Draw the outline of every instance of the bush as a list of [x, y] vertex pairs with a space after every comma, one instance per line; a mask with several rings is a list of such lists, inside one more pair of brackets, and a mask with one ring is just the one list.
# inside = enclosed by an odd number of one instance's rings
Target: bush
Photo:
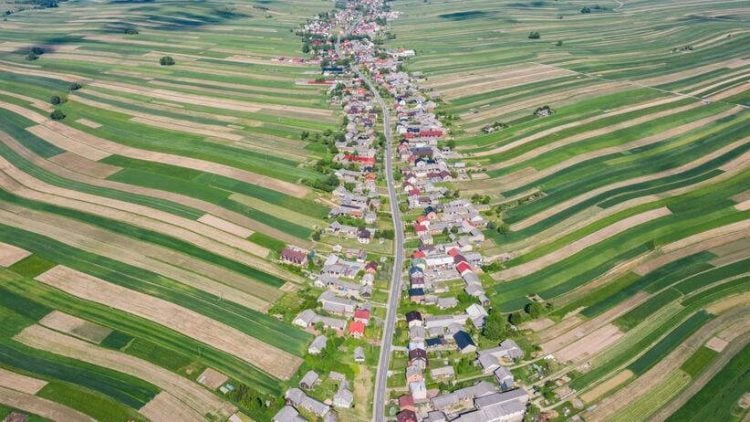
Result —
[[34, 46], [36, 47], [32, 47], [31, 52], [32, 53], [37, 55], [41, 55], [45, 53], [45, 51], [42, 47]]
[[537, 31], [531, 31], [528, 37], [530, 39], [540, 39], [541, 37], [539, 32]]
[[57, 109], [50, 113], [50, 118], [53, 120], [60, 121], [58, 120], [62, 120], [67, 116], [60, 110]]
[[74, 91], [78, 90], [82, 88], [82, 85], [76, 82], [70, 84], [69, 89], [70, 91]]
[[58, 105], [62, 103], [63, 101], [61, 97], [56, 95], [53, 95], [50, 99], [50, 103], [53, 105]]
[[580, 12], [583, 14], [587, 14], [591, 13], [591, 9], [588, 7], [583, 7]]
[[161, 56], [159, 63], [163, 66], [170, 66], [176, 64], [175, 60], [170, 56], [163, 56], [162, 58]]
[[26, 55], [25, 58], [28, 61], [33, 61], [38, 59], [40, 57], [36, 54], [34, 54], [33, 52]]
[[135, 35], [139, 34], [139, 32], [136, 28], [132, 28], [126, 28], [124, 31], [125, 34], [131, 35]]

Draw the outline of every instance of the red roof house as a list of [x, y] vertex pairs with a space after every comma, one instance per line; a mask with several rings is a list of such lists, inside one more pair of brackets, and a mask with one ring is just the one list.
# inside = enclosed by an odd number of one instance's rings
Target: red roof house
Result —
[[357, 322], [361, 322], [366, 325], [369, 323], [370, 314], [370, 310], [366, 309], [359, 309], [355, 311], [354, 316], [354, 321]]
[[348, 324], [347, 331], [348, 334], [355, 338], [359, 338], [363, 337], [365, 329], [365, 324], [360, 321], [352, 321]]
[[466, 262], [467, 261], [463, 261], [456, 264], [455, 268], [462, 276], [465, 272], [469, 271], [472, 271], [471, 265]]

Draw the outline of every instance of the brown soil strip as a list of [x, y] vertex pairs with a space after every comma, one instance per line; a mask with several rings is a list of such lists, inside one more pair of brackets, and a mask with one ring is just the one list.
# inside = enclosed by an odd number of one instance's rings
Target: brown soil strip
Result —
[[235, 224], [217, 217], [210, 214], [205, 214], [196, 221], [198, 221], [212, 227], [234, 235], [243, 238], [247, 238], [254, 233], [253, 231], [241, 226]]
[[136, 117], [129, 119], [133, 122], [168, 130], [206, 136], [233, 141], [239, 141], [244, 139], [243, 135], [228, 133], [226, 133], [218, 128], [227, 129], [222, 127], [204, 128], [195, 127], [197, 124], [187, 124], [177, 123], [176, 119], [168, 119], [169, 121], [165, 118], [155, 118]]
[[586, 416], [586, 421], [601, 421], [606, 420], [619, 410], [641, 397], [649, 391], [649, 387], [655, 385], [681, 366], [691, 355], [718, 331], [728, 326], [745, 326], [750, 325], [750, 309], [744, 307], [734, 309], [713, 319], [707, 323], [652, 368], [625, 387], [602, 400], [596, 408]]
[[497, 280], [510, 280], [526, 274], [530, 274], [575, 254], [591, 246], [632, 228], [650, 221], [666, 216], [671, 215], [671, 211], [666, 207], [651, 210], [632, 216], [628, 217], [613, 224], [588, 235], [544, 256], [511, 268], [498, 272], [492, 276]]
[[743, 259], [748, 256], [750, 256], [750, 234], [749, 236], [731, 243], [714, 248], [709, 251], [718, 257], [710, 261], [710, 264], [716, 266], [721, 266]]
[[547, 318], [539, 319], [534, 320], [521, 324], [520, 329], [527, 329], [536, 332], [544, 330], [554, 325], [554, 321]]
[[206, 368], [203, 372], [197, 379], [198, 382], [212, 390], [216, 390], [227, 381], [229, 377], [211, 368]]
[[641, 85], [650, 86], [660, 85], [669, 83], [692, 77], [715, 70], [723, 68], [734, 68], [744, 66], [744, 60], [738, 59], [731, 59], [726, 61], [725, 61], [692, 68], [688, 70], [672, 73], [665, 75], [644, 79], [633, 81]]
[[92, 121], [88, 119], [83, 118], [76, 120], [76, 122], [93, 129], [97, 129], [101, 127], [102, 125], [93, 121]]
[[94, 419], [86, 415], [68, 407], [33, 395], [12, 390], [0, 386], [0, 403], [10, 407], [41, 416], [50, 420], [56, 421], [73, 422], [93, 422]]
[[699, 102], [695, 102], [681, 107], [666, 110], [656, 113], [648, 114], [635, 119], [629, 120], [602, 128], [584, 132], [553, 142], [544, 145], [528, 152], [488, 167], [488, 169], [498, 169], [507, 167], [530, 160], [544, 153], [581, 141], [605, 135], [623, 129], [630, 128], [661, 118], [697, 108], [703, 105]]
[[714, 338], [709, 339], [705, 346], [710, 349], [720, 353], [724, 350], [729, 343], [729, 342], [723, 339], [716, 337], [712, 337]]
[[[667, 252], [634, 268], [634, 272], [640, 275], [648, 274], [656, 269], [682, 258], [699, 252], [704, 251], [728, 244], [750, 236], [750, 224], [746, 224], [731, 233], [724, 230], [711, 230], [694, 235], [685, 239], [698, 240], [683, 248], [673, 249], [672, 244], [666, 245]], [[723, 226], [722, 228], [731, 226]], [[712, 235], [716, 237], [709, 237]]]
[[[578, 196], [557, 204], [539, 213], [533, 215], [526, 219], [512, 225], [511, 230], [516, 231], [521, 230], [531, 226], [547, 218], [588, 199], [607, 191], [621, 187], [662, 178], [690, 170], [741, 145], [747, 141], [743, 140], [729, 145], [699, 158], [684, 165], [661, 172], [643, 176], [607, 185], [590, 191]], [[649, 195], [635, 199], [649, 202], [657, 199], [675, 195], [679, 192], [683, 192], [695, 189], [708, 183], [714, 183], [722, 178], [723, 174], [706, 181], [683, 188], [675, 189], [667, 192], [663, 192], [658, 195]], [[746, 153], [731, 162], [740, 164], [744, 162], [750, 155]], [[728, 170], [724, 170], [726, 174], [731, 174]], [[611, 210], [617, 207], [611, 207], [607, 210]]]
[[5, 91], [0, 91], [0, 94], [11, 97], [16, 98], [28, 102], [31, 106], [36, 108], [42, 111], [42, 112], [49, 113], [53, 111], [54, 107], [48, 103], [35, 98], [11, 92]]
[[5, 267], [9, 267], [19, 261], [31, 255], [31, 253], [25, 250], [12, 245], [0, 242], [0, 266]]
[[566, 362], [580, 362], [589, 358], [617, 342], [623, 335], [619, 328], [610, 323], [603, 326], [597, 329], [573, 343], [556, 352], [555, 356], [559, 361]]
[[107, 305], [160, 324], [237, 357], [277, 378], [288, 380], [302, 363], [302, 359], [207, 317], [172, 303], [115, 285], [83, 273], [59, 265], [35, 278], [36, 279], [80, 298]]
[[750, 89], [750, 82], [746, 82], [742, 84], [715, 94], [708, 97], [711, 101], [720, 101], [725, 99], [742, 93]]
[[613, 377], [598, 385], [592, 389], [585, 392], [580, 397], [584, 402], [589, 403], [597, 399], [613, 389], [619, 386], [629, 380], [634, 376], [633, 372], [629, 370], [624, 370]]
[[[142, 160], [167, 164], [203, 171], [228, 177], [248, 183], [272, 189], [296, 197], [303, 197], [309, 193], [309, 189], [301, 185], [283, 181], [229, 166], [212, 162], [176, 155], [145, 150], [130, 147], [113, 142], [64, 125], [62, 123], [49, 121], [44, 125], [50, 138], [42, 137], [53, 143], [65, 139], [65, 144], [71, 146], [76, 143], [80, 144], [79, 148], [85, 148], [92, 151], [102, 151], [102, 158], [111, 154], [115, 154]], [[97, 158], [78, 153], [85, 157], [96, 160]], [[32, 131], [39, 126], [26, 129]], [[71, 149], [60, 146], [64, 149]]]
[[[2, 108], [17, 114], [30, 120], [36, 123], [42, 123], [47, 122], [48, 118], [28, 109], [11, 103], [0, 101], [0, 108]], [[0, 71], [2, 68], [0, 65]]]
[[16, 391], [33, 395], [40, 391], [43, 387], [47, 385], [47, 381], [20, 374], [1, 368], [0, 369], [0, 387], [9, 388]]
[[[262, 311], [268, 310], [269, 303], [279, 298], [283, 293], [271, 286], [251, 280], [238, 274], [189, 257], [172, 250], [111, 233], [82, 223], [48, 214], [41, 214], [22, 208], [0, 203], [0, 215], [5, 223], [54, 239], [77, 248], [159, 274], [167, 278], [204, 291], [217, 297], [221, 297], [251, 309]], [[25, 212], [23, 217], [18, 215]]]
[[714, 314], [719, 314], [724, 312], [734, 307], [738, 306], [742, 306], [746, 305], [750, 303], [750, 293], [744, 293], [740, 294], [737, 294], [723, 298], [721, 301], [712, 303], [705, 308], [707, 312]]
[[[643, 292], [639, 292], [605, 312], [592, 319], [586, 320], [580, 324], [571, 328], [544, 342], [541, 346], [545, 354], [553, 353], [555, 354], [559, 351], [564, 350], [567, 346], [574, 345], [591, 334], [596, 333], [603, 327], [607, 327], [613, 320], [639, 305], [648, 298], [648, 294]], [[603, 334], [613, 334], [610, 329], [604, 329]], [[597, 338], [593, 337], [588, 339], [585, 343]], [[579, 355], [575, 353], [575, 358]], [[544, 337], [549, 339], [549, 336]]]
[[142, 359], [134, 357], [124, 353], [99, 347], [63, 334], [50, 330], [39, 325], [31, 325], [13, 338], [28, 346], [108, 368], [137, 377], [153, 384], [169, 393], [180, 401], [182, 406], [203, 415], [210, 413], [227, 417], [236, 411], [236, 407], [224, 402], [210, 392], [189, 380]]
[[98, 344], [108, 336], [113, 330], [99, 325], [68, 314], [58, 311], [53, 311], [39, 321], [39, 324], [45, 327], [74, 336], [93, 343]]
[[122, 169], [123, 168], [111, 165], [97, 162], [81, 156], [73, 152], [67, 151], [52, 157], [49, 160], [72, 171], [78, 172], [88, 176], [103, 179], [108, 177]]
[[738, 113], [742, 111], [743, 107], [736, 107], [731, 109], [703, 119], [670, 129], [666, 131], [630, 142], [613, 147], [605, 148], [578, 155], [572, 158], [542, 170], [538, 170], [528, 167], [529, 170], [535, 170], [531, 172], [522, 173], [522, 171], [516, 172], [495, 180], [505, 189], [511, 189], [528, 184], [545, 177], [582, 162], [595, 158], [635, 148], [654, 144], [704, 127], [718, 120]]
[[750, 209], [750, 200], [747, 200], [737, 204], [735, 207], [738, 211], [748, 211], [746, 210]]
[[98, 161], [112, 155], [112, 154], [94, 146], [90, 146], [68, 137], [51, 127], [43, 125], [38, 125], [27, 128], [28, 131], [58, 147], [90, 160], [94, 161]]
[[548, 342], [560, 336], [569, 331], [574, 327], [584, 322], [584, 319], [575, 312], [568, 314], [559, 322], [541, 331], [538, 335], [540, 342]]
[[143, 195], [148, 197], [164, 199], [206, 212], [257, 232], [261, 232], [282, 240], [308, 248], [312, 246], [311, 242], [305, 239], [300, 239], [274, 228], [258, 222], [240, 214], [225, 209], [213, 204], [190, 197], [166, 191], [140, 187], [133, 185], [94, 178], [70, 170], [60, 166], [53, 162], [45, 160], [31, 152], [6, 134], [0, 131], [0, 141], [37, 166], [62, 177], [95, 186]]
[[619, 115], [665, 104], [680, 100], [681, 98], [676, 96], [672, 96], [644, 103], [636, 104], [607, 112], [600, 115], [554, 127], [528, 136], [519, 140], [500, 147], [474, 154], [473, 156], [480, 157], [484, 156], [495, 155], [532, 141], [542, 138], [569, 128], [581, 126], [605, 118]]
[[44, 71], [25, 66], [15, 66], [17, 65], [9, 66], [0, 64], [0, 71], [1, 71], [30, 76], [35, 76], [65, 81], [66, 82], [79, 82], [85, 79], [76, 75]]
[[164, 390], [138, 411], [143, 415], [153, 422], [171, 422], [175, 421], [196, 422], [201, 422], [205, 420], [203, 416], [186, 406], [176, 398]]

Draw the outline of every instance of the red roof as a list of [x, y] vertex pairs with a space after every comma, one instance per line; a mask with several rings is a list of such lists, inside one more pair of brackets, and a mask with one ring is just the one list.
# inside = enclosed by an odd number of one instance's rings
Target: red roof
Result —
[[400, 422], [418, 422], [415, 412], [411, 410], [403, 410], [397, 414], [397, 421]]
[[365, 328], [365, 324], [359, 321], [352, 321], [348, 324], [347, 331], [350, 334], [356, 334], [360, 335], [364, 334]]
[[447, 251], [448, 256], [454, 257], [460, 253], [460, 250], [454, 246]]
[[370, 316], [370, 311], [366, 309], [359, 309], [355, 311], [354, 315], [354, 319], [360, 319], [369, 320]]
[[416, 224], [416, 222], [414, 226], [415, 232], [417, 232], [418, 233], [427, 231], [427, 228], [424, 226], [420, 224]]
[[464, 261], [460, 262], [455, 266], [455, 267], [458, 272], [462, 274], [466, 271], [471, 271], [471, 265]]
[[374, 165], [375, 163], [375, 157], [368, 157], [350, 154], [345, 154], [345, 156], [346, 160], [363, 164], [367, 164]]
[[404, 395], [400, 397], [399, 397], [398, 401], [400, 410], [404, 410], [406, 408], [413, 408], [414, 406], [414, 401], [412, 396], [410, 395]]
[[421, 223], [428, 220], [427, 216], [421, 215], [417, 217], [416, 221], [419, 223]]
[[412, 258], [423, 258], [426, 256], [424, 252], [420, 250], [413, 251]]

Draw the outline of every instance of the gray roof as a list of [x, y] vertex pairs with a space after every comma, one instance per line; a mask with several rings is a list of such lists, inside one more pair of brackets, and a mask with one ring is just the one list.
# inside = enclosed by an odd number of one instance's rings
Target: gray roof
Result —
[[291, 388], [285, 393], [285, 398], [297, 407], [304, 409], [318, 416], [325, 416], [330, 411], [330, 407], [308, 396], [301, 390], [297, 388]]
[[299, 414], [293, 407], [286, 405], [274, 416], [273, 421], [276, 422], [303, 422], [307, 421], [302, 417]]
[[319, 376], [315, 371], [309, 370], [303, 377], [300, 381], [299, 385], [301, 386], [305, 385], [311, 388], [318, 380]]
[[334, 406], [341, 407], [351, 407], [352, 402], [353, 404], [354, 397], [352, 392], [346, 389], [341, 389], [334, 395], [333, 400]]
[[312, 353], [312, 351], [316, 350], [320, 351], [324, 349], [326, 346], [327, 342], [327, 338], [323, 335], [318, 335], [313, 341], [308, 348], [308, 351]]

